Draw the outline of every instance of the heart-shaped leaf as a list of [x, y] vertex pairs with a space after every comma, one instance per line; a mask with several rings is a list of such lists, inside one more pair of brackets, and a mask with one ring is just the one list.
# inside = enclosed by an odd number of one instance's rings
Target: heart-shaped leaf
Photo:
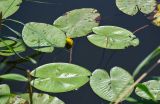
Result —
[[[33, 92], [32, 101], [33, 99], [33, 104], [65, 104], [65, 103], [56, 97], [49, 96], [48, 94], [34, 93]], [[20, 94], [20, 98], [21, 97], [29, 102], [30, 101], [29, 94], [25, 93], [27, 94]]]
[[54, 22], [54, 26], [58, 27], [59, 28], [64, 31], [67, 36], [72, 38], [81, 37], [86, 35], [91, 32], [92, 32], [92, 28], [98, 26], [99, 24], [100, 19], [100, 15], [97, 11], [97, 10], [90, 8], [84, 8], [80, 9], [76, 9], [68, 12], [64, 15], [60, 17]]
[[[91, 78], [90, 79], [90, 83], [91, 87], [96, 94], [102, 98], [106, 100], [114, 102], [120, 95], [120, 94], [124, 92], [124, 90], [129, 88], [134, 82], [133, 78], [128, 72], [123, 69], [119, 67], [115, 67], [113, 68], [112, 68], [110, 72], [110, 77], [109, 75], [105, 70], [99, 69], [95, 70], [92, 74]], [[128, 97], [131, 93], [130, 91], [126, 97]]]
[[155, 10], [156, 4], [156, 0], [116, 0], [116, 4], [119, 9], [120, 10], [124, 13], [130, 15], [135, 15], [138, 11], [139, 9], [142, 13], [146, 14], [150, 14], [149, 13], [153, 12], [154, 8]]
[[5, 75], [0, 75], [1, 80], [2, 79], [9, 80], [21, 81], [26, 82], [29, 80], [27, 78], [21, 75], [17, 74], [3, 74]]
[[[155, 100], [160, 100], [160, 81], [156, 80], [152, 80], [142, 83], [143, 84], [147, 87], [150, 92], [154, 97]], [[145, 91], [140, 89], [141, 88], [136, 88], [135, 92], [136, 92], [137, 95], [145, 99], [152, 99]]]
[[[14, 40], [10, 39], [11, 40], [6, 39], [8, 40], [4, 39], [1, 38], [0, 41], [0, 55], [5, 56], [9, 56], [17, 54], [25, 51], [26, 50], [26, 46], [25, 48], [23, 41], [22, 43], [22, 40], [17, 40], [19, 39]], [[9, 47], [12, 49], [7, 48]]]
[[19, 8], [19, 7], [22, 2], [22, 0], [0, 0], [0, 12], [2, 12], [2, 19], [4, 19], [10, 16], [16, 12]]
[[130, 46], [137, 46], [139, 44], [139, 40], [133, 35], [133, 33], [127, 30], [120, 27], [112, 26], [99, 26], [101, 27], [97, 27], [93, 28], [93, 32], [96, 34], [90, 35], [87, 37], [90, 42], [95, 45], [102, 48], [113, 49], [124, 49]]
[[31, 72], [31, 75], [38, 78], [32, 81], [31, 84], [36, 88], [43, 91], [50, 92], [55, 92], [55, 93], [71, 91], [72, 90], [77, 89], [82, 86], [89, 81], [88, 75], [89, 77], [91, 73], [86, 69], [77, 65], [65, 63], [51, 63], [49, 64], [43, 65], [37, 68]]
[[0, 86], [0, 103], [2, 104], [6, 104], [9, 98], [10, 97], [5, 95], [11, 94], [10, 93], [10, 89], [8, 85], [4, 84], [3, 84], [1, 85]]
[[64, 47], [66, 42], [66, 37], [64, 33], [59, 29], [51, 25], [43, 23], [29, 22], [31, 23], [27, 23], [24, 27], [22, 33], [22, 37], [26, 45], [38, 51], [45, 52], [52, 52], [54, 49], [54, 47]]

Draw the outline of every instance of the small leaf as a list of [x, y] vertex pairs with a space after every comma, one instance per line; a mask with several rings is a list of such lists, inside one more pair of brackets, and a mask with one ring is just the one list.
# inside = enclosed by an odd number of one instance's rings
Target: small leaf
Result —
[[10, 90], [9, 86], [5, 84], [1, 84], [0, 87], [0, 103], [2, 104], [6, 104], [9, 98], [9, 96], [5, 96], [9, 94], [10, 94]]
[[55, 92], [53, 93], [65, 92], [77, 89], [79, 88], [89, 81], [88, 75], [89, 77], [91, 73], [86, 69], [77, 65], [65, 63], [51, 63], [49, 64], [43, 65], [37, 68], [31, 72], [31, 75], [39, 78], [37, 78], [31, 82], [32, 86], [40, 90], [48, 92]]
[[148, 14], [154, 11], [156, 4], [156, 0], [116, 0], [116, 4], [119, 10], [126, 14], [133, 16], [133, 15], [137, 14], [137, 13], [139, 9], [142, 13], [147, 14]]
[[[119, 67], [115, 67], [113, 68], [112, 68], [110, 72], [110, 77], [108, 74], [105, 70], [100, 69], [96, 69], [92, 74], [92, 75], [90, 79], [90, 84], [92, 89], [97, 95], [106, 100], [114, 102], [124, 90], [129, 88], [134, 82], [133, 78], [128, 72], [123, 69]], [[127, 97], [132, 93], [132, 92], [133, 91], [129, 92], [127, 96], [125, 96], [125, 98], [123, 100]]]
[[158, 47], [152, 52], [139, 64], [135, 70], [133, 74], [134, 77], [147, 65], [155, 59], [160, 56], [160, 46]]
[[22, 2], [22, 0], [0, 0], [0, 12], [2, 12], [2, 19], [4, 19], [10, 16], [16, 12], [19, 8], [19, 7]]
[[101, 27], [97, 27], [93, 28], [93, 32], [96, 34], [90, 35], [87, 37], [90, 42], [95, 45], [102, 48], [111, 49], [124, 49], [130, 46], [137, 46], [139, 44], [139, 40], [133, 35], [133, 33], [125, 29], [119, 27], [113, 26], [99, 26]]
[[27, 82], [29, 80], [27, 78], [21, 75], [17, 74], [3, 74], [5, 75], [0, 75], [0, 78], [7, 80], [11, 80], [20, 81]]
[[52, 52], [54, 49], [54, 47], [64, 47], [66, 42], [66, 37], [64, 33], [62, 31], [55, 27], [51, 25], [43, 23], [29, 22], [31, 23], [27, 23], [24, 27], [22, 33], [22, 37], [26, 45], [34, 49], [35, 50], [43, 52]]
[[[143, 85], [147, 87], [148, 91], [152, 94], [151, 95], [153, 95], [153, 96], [155, 100], [160, 100], [160, 81], [152, 80], [142, 83]], [[145, 93], [147, 92], [143, 90], [142, 89], [137, 87], [135, 91], [137, 95], [145, 99], [153, 99], [150, 95], [151, 94]]]
[[[33, 100], [33, 104], [65, 104], [65, 103], [56, 97], [49, 96], [48, 94], [34, 93], [33, 94], [32, 98]], [[20, 94], [20, 98], [21, 97], [29, 102], [30, 101], [29, 94], [25, 93], [27, 94]]]
[[98, 26], [99, 24], [100, 19], [100, 15], [96, 9], [88, 8], [83, 8], [81, 9], [76, 9], [68, 12], [64, 15], [58, 18], [53, 24], [60, 29], [65, 32], [65, 33], [68, 37], [73, 38], [85, 36], [91, 32], [92, 32], [92, 28]]

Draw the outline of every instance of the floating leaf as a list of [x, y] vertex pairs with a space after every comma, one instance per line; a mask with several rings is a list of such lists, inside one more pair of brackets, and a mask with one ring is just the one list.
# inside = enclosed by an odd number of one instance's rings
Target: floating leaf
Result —
[[27, 23], [24, 27], [22, 33], [22, 37], [26, 45], [38, 51], [45, 52], [52, 52], [54, 49], [54, 47], [64, 47], [66, 42], [66, 37], [64, 33], [59, 29], [51, 25], [43, 23], [29, 22], [31, 23]]
[[[17, 39], [15, 40], [9, 39], [11, 40], [7, 39], [2, 39], [1, 37], [0, 42], [0, 55], [5, 56], [9, 56], [17, 54], [25, 51], [26, 49], [26, 47], [25, 47], [23, 42], [22, 41]], [[9, 47], [12, 49], [7, 48]]]
[[9, 96], [5, 96], [9, 94], [10, 94], [10, 90], [9, 86], [5, 84], [1, 84], [0, 87], [0, 103], [2, 104], [6, 104], [9, 98]]
[[16, 12], [19, 8], [19, 7], [22, 2], [22, 0], [0, 0], [0, 12], [2, 12], [2, 19], [4, 19], [10, 16]]
[[136, 87], [145, 93], [147, 94], [145, 95], [148, 95], [152, 100], [156, 100], [155, 99], [153, 95], [150, 91], [146, 85], [142, 84], [138, 84]]
[[68, 12], [64, 15], [60, 17], [54, 22], [54, 26], [58, 27], [59, 28], [64, 31], [67, 36], [71, 38], [81, 37], [86, 35], [90, 33], [91, 31], [92, 33], [92, 28], [98, 26], [99, 24], [100, 19], [100, 15], [96, 9], [88, 8], [85, 8], [81, 9], [76, 9]]
[[[33, 104], [65, 104], [65, 103], [56, 97], [49, 96], [48, 94], [34, 93], [33, 94], [32, 98], [33, 100]], [[30, 101], [29, 96], [29, 94], [25, 93], [27, 94], [20, 94], [21, 97], [29, 102]]]
[[[147, 87], [151, 94], [154, 96], [155, 100], [160, 100], [160, 81], [156, 80], [152, 80], [142, 83], [143, 84]], [[137, 89], [135, 91], [137, 95], [145, 99], [152, 99], [145, 91], [139, 88], [135, 88]]]
[[158, 4], [156, 9], [152, 18], [153, 18], [153, 21], [152, 21], [154, 25], [158, 26], [159, 28], [160, 26], [160, 4]]
[[20, 81], [27, 82], [29, 80], [27, 78], [21, 75], [17, 74], [3, 74], [5, 75], [0, 75], [0, 78], [7, 80], [11, 80]]
[[124, 13], [129, 15], [133, 15], [137, 14], [137, 13], [139, 9], [142, 13], [147, 14], [148, 14], [154, 11], [156, 4], [156, 0], [116, 0], [116, 4], [119, 10], [120, 10]]
[[[119, 67], [115, 67], [113, 68], [112, 68], [110, 72], [110, 77], [109, 75], [105, 70], [99, 69], [95, 70], [92, 74], [91, 78], [90, 79], [90, 83], [91, 87], [96, 94], [102, 98], [106, 100], [114, 102], [119, 96], [120, 94], [124, 92], [124, 90], [129, 88], [134, 82], [133, 78], [128, 72], [123, 69]], [[133, 91], [129, 92], [127, 96], [124, 97], [128, 97], [131, 93]]]
[[134, 77], [146, 66], [150, 63], [155, 59], [160, 56], [160, 46], [158, 47], [152, 52], [139, 64], [135, 70], [133, 74]]
[[90, 35], [87, 37], [90, 42], [95, 45], [102, 48], [113, 49], [124, 49], [130, 46], [137, 46], [139, 44], [139, 40], [133, 35], [133, 33], [127, 30], [120, 27], [112, 26], [99, 26], [101, 27], [97, 27], [93, 28], [93, 32], [96, 34]]
[[49, 92], [53, 92], [57, 93], [61, 92], [65, 92], [73, 90], [79, 88], [89, 81], [88, 75], [89, 77], [91, 73], [86, 69], [77, 65], [65, 63], [53, 63], [49, 64], [43, 65], [37, 68], [31, 72], [31, 75], [38, 78], [32, 81], [31, 84], [36, 88], [43, 91]]
[[28, 104], [30, 103], [26, 100], [22, 98], [18, 95], [10, 95], [10, 97], [7, 103], [8, 104]]

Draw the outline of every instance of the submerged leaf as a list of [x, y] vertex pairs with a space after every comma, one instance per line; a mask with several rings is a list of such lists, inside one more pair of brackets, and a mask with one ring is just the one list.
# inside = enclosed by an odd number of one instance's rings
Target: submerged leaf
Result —
[[32, 86], [33, 86], [38, 89], [44, 91], [49, 92], [53, 92], [57, 93], [61, 92], [65, 92], [80, 88], [82, 86], [89, 81], [88, 75], [89, 77], [91, 73], [86, 69], [77, 65], [65, 63], [51, 63], [49, 64], [43, 65], [37, 68], [31, 72], [31, 75], [39, 78], [37, 78], [31, 82]]
[[0, 75], [0, 78], [7, 80], [11, 80], [20, 81], [27, 82], [29, 80], [27, 78], [21, 75], [17, 74], [3, 74], [5, 75]]
[[[124, 90], [130, 87], [134, 82], [133, 78], [128, 72], [123, 69], [119, 67], [116, 67], [112, 68], [110, 72], [110, 77], [109, 75], [105, 70], [99, 69], [95, 70], [92, 74], [91, 78], [90, 79], [90, 83], [91, 87], [96, 94], [102, 98], [106, 100], [114, 102]], [[125, 95], [125, 98], [123, 100], [130, 95], [132, 91], [131, 92], [130, 91], [126, 97]]]
[[137, 14], [137, 13], [139, 9], [142, 13], [147, 14], [148, 14], [154, 11], [156, 4], [156, 0], [116, 0], [116, 4], [119, 10], [120, 10], [124, 13], [129, 15], [133, 15]]
[[97, 27], [93, 28], [93, 32], [96, 34], [90, 35], [87, 37], [90, 42], [95, 45], [102, 48], [113, 49], [124, 49], [130, 46], [137, 46], [139, 44], [139, 40], [133, 35], [133, 33], [127, 30], [120, 27], [112, 26], [99, 26], [101, 27]]
[[[146, 86], [149, 91], [154, 97], [155, 100], [160, 100], [160, 81], [155, 80], [151, 80], [143, 83], [142, 84]], [[137, 95], [145, 99], [152, 99], [152, 97], [151, 97], [143, 90], [137, 87], [135, 91]]]
[[59, 28], [63, 31], [64, 31], [67, 36], [72, 38], [81, 37], [86, 35], [90, 33], [91, 31], [92, 33], [92, 28], [98, 26], [99, 24], [100, 19], [100, 15], [96, 9], [88, 8], [83, 8], [81, 9], [76, 9], [68, 12], [64, 15], [60, 17], [53, 23], [54, 25], [55, 26]]
[[22, 2], [22, 0], [0, 0], [0, 12], [2, 12], [2, 19], [4, 19], [10, 16], [16, 12], [19, 8], [19, 7]]
[[54, 47], [64, 47], [66, 42], [66, 37], [64, 33], [62, 31], [55, 27], [51, 25], [43, 23], [29, 22], [31, 23], [27, 23], [24, 27], [22, 33], [22, 37], [26, 45], [38, 51], [45, 52], [52, 52], [54, 49]]
[[[48, 94], [34, 93], [33, 94], [32, 98], [33, 100], [33, 104], [65, 104], [65, 103], [56, 97], [49, 96]], [[20, 98], [21, 97], [29, 102], [30, 101], [29, 96], [29, 94], [25, 93], [27, 94], [20, 94]]]
[[25, 48], [23, 41], [22, 43], [22, 40], [14, 39], [16, 40], [8, 39], [4, 39], [0, 38], [0, 55], [3, 56], [9, 56], [17, 54], [25, 51], [26, 50], [26, 46]]
[[0, 103], [2, 104], [6, 104], [9, 98], [9, 96], [5, 96], [9, 94], [10, 94], [10, 90], [9, 86], [5, 84], [1, 84], [0, 87]]
[[18, 95], [10, 95], [10, 97], [7, 103], [8, 104], [28, 104], [30, 103], [26, 100], [22, 98]]

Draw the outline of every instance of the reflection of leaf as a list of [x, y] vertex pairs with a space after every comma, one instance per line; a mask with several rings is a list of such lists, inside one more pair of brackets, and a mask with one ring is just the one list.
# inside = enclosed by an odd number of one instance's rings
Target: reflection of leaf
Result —
[[66, 42], [66, 37], [64, 33], [62, 31], [55, 27], [51, 25], [42, 23], [30, 22], [31, 23], [27, 23], [24, 27], [22, 33], [22, 37], [26, 45], [36, 50], [44, 52], [52, 52], [54, 49], [54, 47], [64, 47]]
[[160, 56], [160, 46], [158, 47], [151, 53], [138, 65], [133, 74], [134, 77], [147, 65], [156, 58]]
[[11, 94], [10, 93], [10, 89], [8, 85], [4, 84], [3, 84], [1, 85], [0, 86], [0, 103], [2, 104], [6, 104], [9, 98], [10, 97], [5, 95]]
[[[91, 77], [90, 79], [90, 83], [91, 87], [96, 94], [102, 98], [106, 100], [114, 102], [117, 98], [123, 91], [131, 86], [134, 82], [133, 78], [128, 72], [123, 69], [119, 67], [116, 67], [112, 68], [110, 72], [110, 77], [107, 72], [101, 69], [98, 69], [93, 72]], [[127, 96], [125, 97], [128, 97], [131, 93], [133, 91], [129, 92]]]
[[30, 83], [36, 88], [43, 91], [50, 92], [54, 92], [58, 93], [61, 92], [65, 92], [73, 90], [78, 88], [82, 86], [89, 81], [88, 75], [89, 77], [91, 73], [86, 69], [82, 67], [73, 64], [63, 63], [53, 63], [49, 64], [43, 65], [37, 68], [31, 72], [31, 75], [39, 78], [37, 78]]
[[101, 27], [97, 27], [93, 28], [93, 32], [96, 34], [90, 35], [88, 36], [88, 40], [95, 45], [102, 48], [113, 49], [124, 49], [130, 46], [137, 46], [139, 44], [139, 40], [133, 35], [133, 33], [125, 29], [119, 27], [113, 26], [99, 26]]
[[[34, 93], [33, 94], [33, 98], [32, 96], [33, 102], [33, 104], [63, 104], [65, 103], [56, 97], [49, 96], [48, 94]], [[30, 101], [29, 98], [29, 94], [25, 93], [27, 94], [20, 94], [20, 98], [21, 97], [29, 102]]]
[[[160, 100], [160, 81], [152, 80], [148, 81], [143, 83], [142, 84], [146, 86], [150, 93], [154, 96], [155, 100]], [[149, 95], [147, 94], [149, 93], [147, 93], [143, 90], [137, 87], [135, 91], [137, 95], [143, 98], [147, 99], [151, 99], [153, 98]]]
[[155, 99], [153, 95], [150, 91], [146, 85], [142, 84], [138, 84], [137, 87], [139, 89], [145, 93], [147, 94], [145, 95], [148, 95], [152, 100], [156, 100]]
[[72, 38], [81, 37], [86, 35], [91, 32], [92, 32], [92, 28], [98, 26], [99, 24], [100, 15], [97, 10], [90, 8], [84, 8], [80, 9], [76, 9], [68, 12], [64, 15], [60, 17], [54, 22], [54, 26], [58, 27], [59, 28], [65, 32], [67, 36]]
[[20, 81], [24, 81], [25, 82], [29, 80], [25, 77], [21, 75], [17, 74], [3, 74], [5, 75], [0, 75], [0, 78], [7, 80], [11, 80]]
[[10, 16], [16, 12], [19, 8], [19, 6], [22, 2], [22, 0], [0, 0], [0, 12], [2, 12], [2, 19], [4, 19]]
[[124, 13], [130, 15], [134, 15], [138, 12], [138, 8], [142, 13], [147, 14], [151, 13], [155, 8], [156, 4], [156, 0], [116, 0], [116, 4], [119, 10], [120, 10]]

